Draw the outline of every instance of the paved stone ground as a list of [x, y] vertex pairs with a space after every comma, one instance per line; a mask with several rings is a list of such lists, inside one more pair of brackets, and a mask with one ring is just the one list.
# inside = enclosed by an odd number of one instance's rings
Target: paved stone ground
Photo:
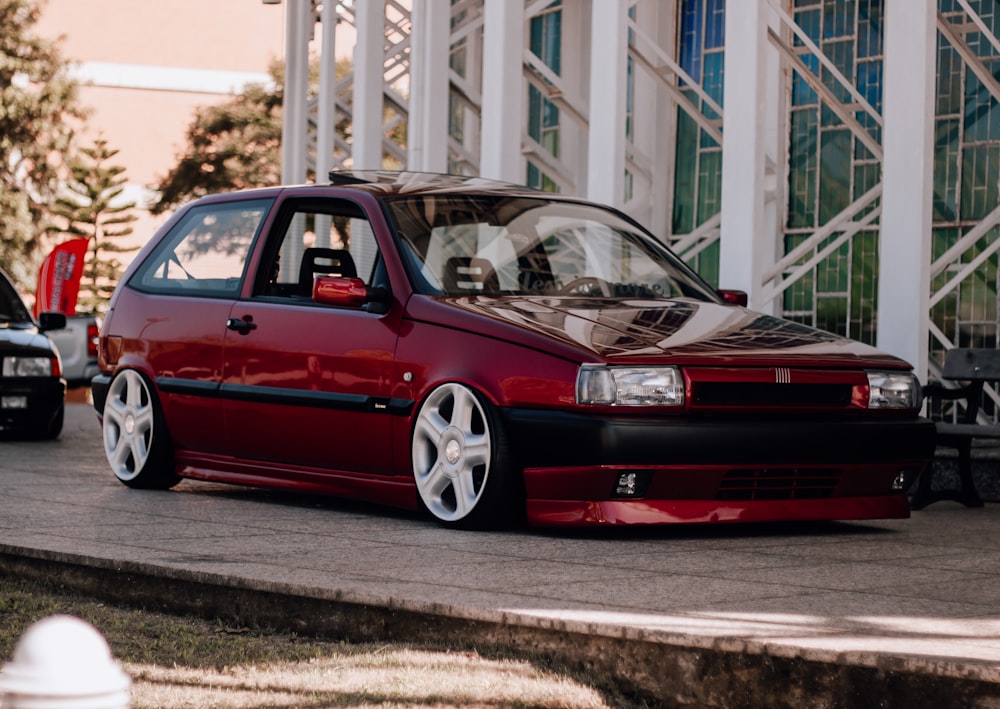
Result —
[[352, 639], [402, 639], [455, 645], [498, 644], [614, 675], [637, 693], [668, 706], [1000, 706], [1000, 504], [971, 510], [949, 502], [937, 503], [905, 520], [837, 524], [671, 527], [653, 529], [466, 533], [446, 530], [416, 514], [342, 501], [184, 481], [171, 492], [130, 491], [113, 479], [102, 456], [98, 421], [85, 403], [69, 406], [65, 432], [57, 442], [0, 441], [0, 573], [57, 576], [62, 582], [118, 600], [147, 603], [174, 610], [265, 622]]

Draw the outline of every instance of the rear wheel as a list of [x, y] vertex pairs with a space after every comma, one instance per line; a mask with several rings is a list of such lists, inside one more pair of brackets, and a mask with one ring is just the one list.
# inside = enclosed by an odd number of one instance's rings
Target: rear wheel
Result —
[[520, 518], [523, 506], [518, 490], [516, 473], [510, 463], [506, 440], [498, 415], [490, 403], [478, 393], [458, 383], [449, 383], [437, 387], [421, 405], [414, 426], [412, 438], [412, 465], [417, 488], [421, 502], [432, 515], [445, 526], [464, 528], [486, 528], [509, 524]]
[[103, 437], [106, 456], [117, 478], [128, 487], [150, 489], [167, 489], [178, 483], [181, 478], [175, 474], [173, 453], [162, 411], [152, 387], [144, 375], [135, 370], [127, 369], [119, 372], [110, 383], [103, 413]]

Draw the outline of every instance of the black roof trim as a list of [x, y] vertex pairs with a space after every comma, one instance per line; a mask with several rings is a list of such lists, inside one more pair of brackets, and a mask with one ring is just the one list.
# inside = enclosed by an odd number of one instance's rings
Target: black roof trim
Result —
[[331, 170], [328, 175], [330, 182], [335, 185], [354, 184], [369, 184], [374, 181], [360, 176], [360, 173], [352, 171], [345, 171]]

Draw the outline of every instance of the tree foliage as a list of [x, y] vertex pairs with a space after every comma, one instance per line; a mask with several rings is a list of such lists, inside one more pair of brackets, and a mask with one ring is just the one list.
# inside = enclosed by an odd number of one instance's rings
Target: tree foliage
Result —
[[104, 138], [97, 138], [92, 147], [82, 148], [79, 155], [69, 162], [71, 178], [66, 183], [64, 193], [56, 199], [52, 207], [52, 213], [66, 222], [63, 232], [89, 239], [89, 253], [84, 268], [77, 308], [78, 312], [92, 314], [102, 313], [121, 274], [123, 266], [114, 255], [134, 251], [135, 247], [120, 244], [120, 240], [132, 233], [131, 223], [138, 219], [134, 213], [135, 203], [122, 199], [126, 181], [124, 167], [110, 163], [118, 153], [118, 149], [112, 149]]
[[160, 197], [150, 210], [156, 215], [189, 200], [216, 192], [279, 184], [281, 175], [281, 156], [280, 152], [282, 129], [281, 90], [252, 84], [241, 94], [222, 104], [199, 109], [187, 132], [187, 146], [176, 165], [158, 186]]
[[78, 101], [77, 83], [69, 76], [68, 68], [55, 43], [37, 36], [34, 32], [40, 13], [40, 4], [31, 0], [0, 0], [0, 109], [0, 265], [23, 287], [34, 282], [37, 265], [47, 244], [43, 237], [48, 219], [48, 206], [58, 186], [58, 173], [62, 157], [70, 152], [75, 128], [85, 115]]
[[[272, 81], [268, 86], [252, 85], [225, 103], [200, 109], [187, 131], [187, 146], [178, 159], [178, 164], [158, 185], [160, 197], [151, 210], [155, 215], [172, 209], [180, 204], [211, 193], [276, 185], [281, 182], [281, 156], [284, 67], [277, 62], [271, 68]], [[342, 114], [334, 128], [343, 141], [350, 140], [350, 121]], [[318, 62], [313, 61], [310, 66], [309, 86], [311, 95], [317, 95], [319, 73]], [[336, 74], [339, 79], [351, 70], [350, 61], [342, 60], [337, 63]]]

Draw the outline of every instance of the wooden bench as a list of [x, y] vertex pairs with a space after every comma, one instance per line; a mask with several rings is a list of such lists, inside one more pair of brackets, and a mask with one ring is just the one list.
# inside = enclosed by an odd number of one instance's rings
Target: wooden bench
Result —
[[956, 348], [946, 353], [942, 376], [944, 380], [966, 382], [961, 386], [950, 388], [938, 383], [930, 383], [922, 389], [926, 398], [940, 400], [965, 400], [965, 411], [959, 423], [935, 422], [937, 447], [952, 448], [957, 451], [960, 489], [931, 490], [932, 465], [921, 475], [915, 492], [911, 498], [911, 508], [919, 510], [936, 501], [954, 500], [973, 508], [984, 505], [972, 480], [971, 461], [972, 444], [976, 440], [1000, 440], [1000, 425], [979, 423], [978, 418], [981, 408], [985, 382], [1000, 381], [1000, 349], [984, 349]]

